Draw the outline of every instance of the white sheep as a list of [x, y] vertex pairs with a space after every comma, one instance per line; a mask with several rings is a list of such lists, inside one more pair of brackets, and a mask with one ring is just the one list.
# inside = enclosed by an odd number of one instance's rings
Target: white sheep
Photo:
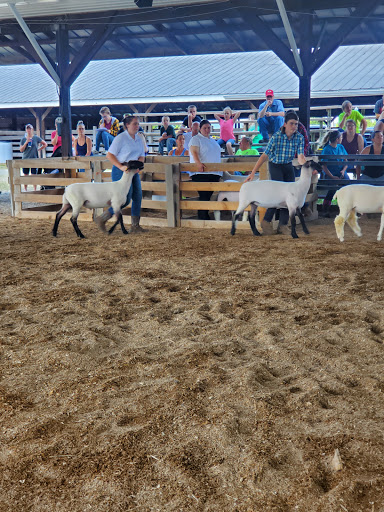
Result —
[[[218, 195], [216, 201], [219, 202], [224, 201], [237, 202], [238, 204], [239, 198], [239, 191], [221, 191]], [[247, 176], [239, 175], [233, 175], [226, 171], [223, 172], [222, 180], [225, 182], [239, 182], [243, 183]], [[214, 210], [214, 216], [216, 221], [221, 221], [221, 210]], [[246, 221], [248, 217], [248, 212], [244, 212], [242, 221]]]
[[381, 242], [384, 225], [384, 186], [362, 185], [349, 185], [337, 190], [334, 196], [338, 203], [339, 209], [339, 215], [335, 218], [334, 222], [337, 236], [342, 243], [344, 240], [344, 226], [346, 221], [357, 236], [363, 236], [357, 221], [356, 213], [381, 213], [381, 219], [380, 228], [376, 239]]
[[134, 175], [138, 169], [142, 169], [144, 165], [141, 161], [131, 161], [124, 164], [128, 168], [124, 171], [120, 180], [114, 182], [102, 183], [74, 183], [66, 187], [63, 195], [62, 208], [56, 215], [54, 226], [52, 232], [53, 236], [57, 236], [58, 225], [61, 219], [72, 206], [72, 212], [71, 221], [76, 233], [79, 238], [85, 238], [78, 226], [77, 221], [80, 210], [83, 206], [89, 209], [109, 207], [112, 207], [117, 220], [113, 226], [109, 229], [109, 234], [111, 234], [119, 222], [124, 235], [129, 233], [124, 226], [122, 217], [121, 208], [125, 203], [132, 181]]
[[289, 214], [291, 221], [291, 234], [293, 238], [298, 238], [296, 231], [296, 222], [295, 215], [298, 215], [303, 228], [304, 233], [309, 234], [300, 208], [304, 205], [307, 194], [311, 184], [312, 175], [321, 171], [321, 167], [317, 162], [310, 160], [302, 166], [299, 180], [292, 182], [284, 182], [268, 180], [259, 180], [247, 182], [242, 185], [239, 195], [239, 206], [233, 217], [231, 233], [233, 236], [236, 231], [236, 224], [246, 207], [251, 204], [251, 212], [249, 216], [249, 220], [252, 231], [255, 236], [261, 236], [255, 225], [255, 218], [257, 207], [262, 206], [266, 208], [288, 208]]

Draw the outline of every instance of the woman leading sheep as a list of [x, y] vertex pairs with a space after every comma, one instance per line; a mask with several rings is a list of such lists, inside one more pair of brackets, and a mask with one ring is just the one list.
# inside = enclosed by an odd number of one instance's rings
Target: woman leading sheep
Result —
[[[139, 118], [136, 116], [130, 116], [123, 119], [124, 132], [116, 136], [111, 145], [107, 154], [108, 160], [113, 164], [112, 171], [112, 181], [119, 181], [127, 167], [121, 164], [132, 160], [138, 160], [144, 163], [145, 157], [145, 150], [142, 138], [138, 135], [139, 125]], [[137, 233], [145, 231], [139, 224], [141, 207], [142, 195], [141, 182], [139, 174], [135, 174], [132, 180], [132, 184], [129, 190], [126, 202], [122, 209], [129, 204], [132, 198], [132, 210], [131, 215], [132, 223], [130, 233]], [[111, 207], [95, 220], [101, 230], [106, 231], [105, 223], [113, 216], [113, 209]]]

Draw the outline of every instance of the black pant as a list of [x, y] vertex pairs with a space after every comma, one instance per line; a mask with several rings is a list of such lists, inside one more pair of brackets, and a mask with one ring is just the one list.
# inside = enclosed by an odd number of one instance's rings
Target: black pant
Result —
[[[295, 182], [295, 173], [294, 168], [291, 162], [284, 164], [276, 164], [272, 162], [268, 162], [270, 176], [272, 181]], [[289, 216], [288, 209], [284, 208], [280, 210], [280, 214], [279, 223], [282, 225], [288, 225]], [[267, 222], [271, 222], [275, 213], [276, 213], [276, 208], [268, 208], [264, 218]]]
[[[192, 182], [218, 182], [222, 176], [218, 175], [210, 174], [206, 173], [202, 174], [196, 174], [191, 177]], [[213, 193], [212, 191], [198, 191], [200, 201], [209, 201]], [[207, 210], [198, 210], [198, 219], [203, 220], [210, 220], [210, 218]]]

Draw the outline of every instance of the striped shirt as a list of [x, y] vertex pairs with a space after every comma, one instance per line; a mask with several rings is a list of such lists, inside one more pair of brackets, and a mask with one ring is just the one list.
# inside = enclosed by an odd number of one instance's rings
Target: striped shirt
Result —
[[304, 137], [296, 131], [289, 140], [285, 133], [278, 131], [271, 138], [265, 150], [265, 154], [268, 156], [270, 161], [276, 164], [284, 164], [292, 162], [296, 154], [304, 154]]

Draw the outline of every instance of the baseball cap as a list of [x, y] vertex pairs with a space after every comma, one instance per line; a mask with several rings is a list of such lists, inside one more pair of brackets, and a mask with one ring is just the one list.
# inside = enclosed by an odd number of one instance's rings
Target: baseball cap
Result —
[[265, 94], [267, 98], [267, 96], [274, 96], [274, 94], [273, 90], [269, 89], [268, 89]]
[[25, 127], [25, 129], [29, 128], [33, 128], [32, 124], [27, 124]]

